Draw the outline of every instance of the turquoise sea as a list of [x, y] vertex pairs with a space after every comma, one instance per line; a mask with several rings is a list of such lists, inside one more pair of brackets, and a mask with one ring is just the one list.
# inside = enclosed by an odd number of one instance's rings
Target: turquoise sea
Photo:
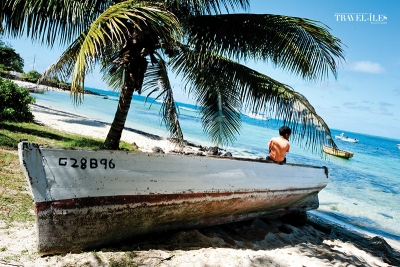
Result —
[[[289, 162], [329, 167], [330, 182], [326, 188], [319, 193], [320, 205], [318, 210], [311, 212], [315, 215], [355, 229], [365, 231], [395, 240], [400, 241], [400, 150], [397, 146], [399, 140], [347, 131], [343, 129], [331, 129], [333, 135], [338, 135], [343, 132], [350, 138], [357, 138], [360, 143], [352, 143], [336, 140], [337, 145], [342, 149], [354, 152], [354, 157], [348, 160], [316, 153], [298, 143], [291, 143], [291, 151], [286, 155]], [[44, 94], [32, 94], [37, 100], [37, 104], [75, 113], [111, 124], [118, 102], [118, 93], [90, 88], [86, 89], [108, 96], [107, 100], [103, 96], [85, 95], [83, 104], [75, 107], [68, 93], [49, 91]], [[233, 145], [224, 148], [235, 156], [258, 158], [267, 156], [267, 143], [270, 138], [278, 135], [279, 124], [273, 120], [265, 120], [251, 116], [243, 116], [242, 131]], [[126, 126], [135, 129], [167, 137], [168, 134], [161, 122], [159, 112], [161, 104], [151, 99], [144, 103], [145, 97], [134, 95]], [[182, 103], [178, 103], [180, 110], [180, 120], [185, 139], [191, 142], [207, 146], [211, 146], [202, 130], [196, 106]]]

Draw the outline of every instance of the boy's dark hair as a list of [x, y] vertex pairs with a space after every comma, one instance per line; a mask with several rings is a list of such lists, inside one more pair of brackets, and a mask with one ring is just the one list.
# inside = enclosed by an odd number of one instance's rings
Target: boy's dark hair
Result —
[[279, 132], [280, 136], [285, 136], [283, 135], [289, 134], [289, 135], [291, 134], [291, 130], [290, 128], [286, 126], [282, 126], [281, 128], [280, 126]]

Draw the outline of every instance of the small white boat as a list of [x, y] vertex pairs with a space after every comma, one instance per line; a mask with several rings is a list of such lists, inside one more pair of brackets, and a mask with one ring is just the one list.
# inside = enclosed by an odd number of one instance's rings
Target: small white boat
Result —
[[269, 121], [269, 117], [264, 114], [252, 112], [248, 113], [245, 113], [247, 114], [242, 113], [243, 115], [254, 119], [261, 120]]
[[344, 136], [344, 133], [342, 133], [338, 136], [335, 136], [335, 138], [343, 141], [357, 143], [360, 141], [355, 138], [349, 138], [348, 136]]
[[155, 99], [154, 102], [160, 103], [164, 103], [168, 100], [164, 99]]
[[318, 194], [328, 183], [328, 168], [295, 164], [280, 165], [263, 160], [228, 157], [188, 156], [176, 154], [129, 153], [121, 151], [98, 151], [52, 148], [45, 147], [23, 141], [18, 144], [20, 163], [30, 188], [33, 199], [36, 218], [38, 254], [44, 255], [79, 251], [121, 241], [139, 235], [176, 229], [201, 227], [257, 218], [269, 215], [281, 215], [297, 211], [304, 211], [319, 208]]
[[397, 144], [397, 146], [400, 150], [400, 144]]
[[179, 105], [179, 109], [180, 109], [192, 112], [199, 112], [199, 110], [186, 107], [180, 106]]

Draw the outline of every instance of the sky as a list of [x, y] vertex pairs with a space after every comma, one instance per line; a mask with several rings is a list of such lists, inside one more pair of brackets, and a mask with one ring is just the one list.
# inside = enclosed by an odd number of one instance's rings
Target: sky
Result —
[[[305, 96], [314, 107], [317, 113], [323, 118], [330, 128], [350, 132], [381, 136], [400, 140], [400, 12], [400, 1], [392, 0], [354, 0], [350, 1], [340, 0], [285, 0], [279, 1], [273, 0], [252, 0], [248, 13], [269, 14], [276, 14], [307, 18], [322, 22], [329, 27], [331, 33], [342, 41], [345, 54], [345, 61], [340, 62], [337, 79], [331, 75], [326, 79], [313, 82], [304, 81], [299, 77], [263, 62], [246, 62], [247, 65], [279, 81], [288, 85]], [[50, 49], [33, 43], [28, 39], [8, 39], [3, 36], [3, 40], [10, 44], [25, 61], [24, 72], [35, 69], [41, 73], [62, 54], [62, 48], [57, 47]], [[97, 72], [86, 77], [85, 86], [95, 88], [107, 90], [106, 84], [101, 81], [101, 75]], [[178, 88], [174, 88], [174, 95], [177, 102], [194, 103]], [[179, 87], [179, 82], [175, 82], [175, 87]]]

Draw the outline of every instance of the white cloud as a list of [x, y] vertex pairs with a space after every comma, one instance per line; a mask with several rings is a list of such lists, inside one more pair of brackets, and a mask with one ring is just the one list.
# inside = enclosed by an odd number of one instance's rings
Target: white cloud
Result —
[[388, 107], [395, 106], [393, 104], [386, 102], [380, 102], [378, 105], [382, 107], [387, 107], [390, 106]]
[[377, 104], [378, 107], [373, 107], [377, 105], [369, 101], [362, 101], [362, 104], [361, 104], [354, 102], [345, 102], [342, 104], [345, 108], [369, 112], [375, 114], [383, 115], [388, 116], [393, 116], [393, 112], [390, 111], [387, 107], [393, 106], [392, 104], [384, 102]]
[[377, 109], [370, 110], [371, 113], [382, 115], [391, 116], [394, 114], [387, 109], [388, 108], [381, 107]]
[[383, 67], [378, 63], [367, 61], [359, 61], [351, 64], [350, 65], [350, 70], [360, 72], [370, 73], [377, 74], [382, 73], [385, 71]]

